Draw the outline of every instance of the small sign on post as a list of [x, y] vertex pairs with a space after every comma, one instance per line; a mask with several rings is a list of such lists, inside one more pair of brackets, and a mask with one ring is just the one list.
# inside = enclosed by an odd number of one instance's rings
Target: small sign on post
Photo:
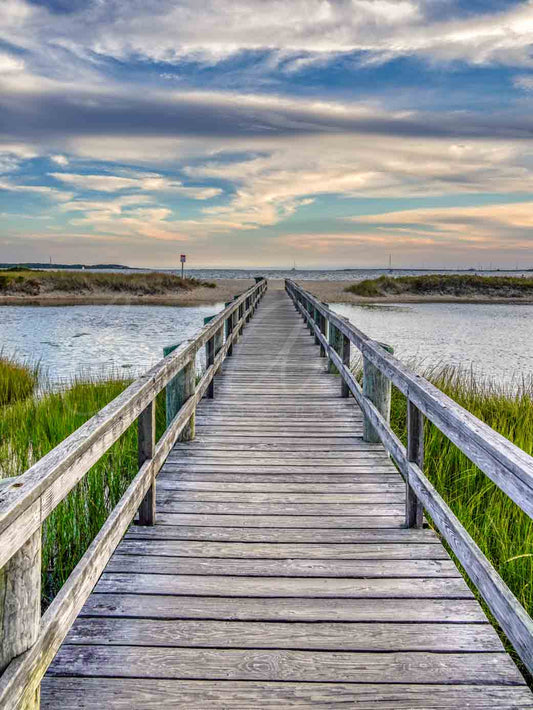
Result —
[[184, 276], [184, 264], [186, 261], [186, 256], [185, 254], [181, 254], [180, 256], [181, 268], [181, 276], [182, 280]]

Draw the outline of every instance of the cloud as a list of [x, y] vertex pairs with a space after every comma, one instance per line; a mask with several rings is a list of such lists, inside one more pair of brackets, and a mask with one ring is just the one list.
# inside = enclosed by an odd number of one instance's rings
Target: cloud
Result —
[[404, 210], [376, 215], [357, 216], [350, 219], [351, 223], [359, 225], [369, 225], [388, 234], [391, 241], [404, 243], [404, 239], [419, 238], [429, 239], [436, 247], [446, 243], [458, 245], [467, 244], [481, 252], [501, 248], [520, 250], [530, 250], [533, 245], [532, 229], [533, 225], [533, 202], [527, 202], [468, 207], [431, 208]]
[[172, 192], [192, 199], [207, 200], [217, 196], [223, 192], [219, 189], [210, 187], [204, 188], [186, 187], [179, 181], [169, 179], [156, 173], [142, 174], [129, 177], [118, 175], [96, 174], [83, 174], [61, 173], [54, 172], [48, 175], [77, 189], [111, 193], [127, 190], [141, 190], [149, 192]]
[[68, 165], [69, 161], [67, 157], [63, 155], [51, 155], [49, 159], [58, 165], [59, 165], [63, 167]]
[[530, 49], [533, 32], [533, 6], [531, 2], [513, 3], [493, 11], [489, 4], [485, 12], [461, 14], [458, 3], [441, 2], [442, 11], [436, 14], [433, 0], [294, 0], [284, 3], [274, 0], [188, 0], [178, 3], [169, 0], [155, 0], [151, 2], [111, 0], [73, 5], [70, 12], [54, 13], [45, 7], [20, 0], [5, 0], [0, 15], [0, 26], [5, 28], [5, 39], [37, 52], [48, 46], [56, 51], [60, 48], [93, 64], [100, 57], [112, 57], [124, 61], [132, 58], [177, 64], [185, 59], [213, 64], [244, 51], [264, 50], [288, 59], [292, 53], [296, 60], [292, 70], [305, 65], [305, 55], [337, 56], [343, 53], [364, 53], [374, 61], [385, 61], [392, 57], [416, 55], [443, 62], [459, 60], [475, 64], [504, 63], [515, 66], [531, 66]]

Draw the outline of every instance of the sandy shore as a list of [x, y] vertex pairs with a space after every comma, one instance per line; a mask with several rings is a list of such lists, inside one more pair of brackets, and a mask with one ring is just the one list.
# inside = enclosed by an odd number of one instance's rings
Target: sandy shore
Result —
[[439, 296], [435, 295], [427, 296], [420, 296], [407, 294], [401, 295], [393, 295], [373, 298], [360, 296], [343, 290], [353, 282], [346, 281], [334, 281], [314, 280], [304, 281], [294, 280], [298, 285], [307, 290], [321, 301], [328, 303], [351, 303], [355, 304], [398, 303], [494, 303], [521, 304], [531, 304], [533, 301], [532, 297], [514, 298], [499, 298], [483, 296], [473, 296], [455, 297], [447, 295]]
[[[243, 292], [255, 283], [253, 279], [217, 279], [215, 288], [203, 287], [177, 294], [149, 296], [133, 296], [125, 294], [109, 293], [72, 295], [52, 293], [38, 296], [0, 296], [0, 305], [81, 305], [85, 304], [118, 305], [150, 304], [157, 305], [192, 306], [205, 305], [230, 301], [234, 296]], [[393, 295], [374, 298], [359, 296], [344, 290], [352, 282], [346, 281], [304, 280], [295, 280], [301, 287], [307, 290], [320, 300], [327, 303], [348, 303], [359, 304], [440, 302], [445, 303], [496, 303], [529, 304], [533, 303], [533, 299], [529, 297], [519, 298], [489, 298], [483, 295], [462, 297], [438, 296]], [[274, 290], [284, 289], [284, 279], [268, 279], [269, 289]]]
[[252, 279], [215, 279], [216, 288], [202, 287], [176, 294], [149, 296], [139, 296], [123, 295], [115, 293], [83, 294], [60, 294], [54, 293], [35, 296], [6, 296], [0, 297], [0, 305], [82, 305], [86, 304], [103, 305], [129, 305], [140, 304], [190, 306], [203, 305], [230, 301], [235, 296], [245, 291], [256, 282]]

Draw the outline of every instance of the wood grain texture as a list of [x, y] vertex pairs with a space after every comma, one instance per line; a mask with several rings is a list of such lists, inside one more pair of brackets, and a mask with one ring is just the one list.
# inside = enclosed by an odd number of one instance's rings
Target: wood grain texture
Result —
[[45, 679], [42, 689], [42, 708], [68, 710], [94, 710], [96, 696], [105, 710], [157, 710], [180, 707], [196, 710], [218, 710], [222, 707], [240, 710], [282, 708], [322, 708], [353, 707], [359, 710], [374, 710], [378, 707], [399, 710], [456, 710], [461, 707], [477, 710], [512, 710], [533, 708], [533, 698], [527, 688], [492, 685], [441, 685], [393, 684], [381, 682], [375, 684], [258, 682], [139, 679], [129, 679], [127, 683], [117, 678], [65, 678]]
[[175, 647], [76, 646], [64, 644], [49, 669], [49, 676], [99, 676], [148, 678], [152, 677], [194, 679], [201, 673], [204, 679], [237, 680], [269, 680], [315, 682], [333, 681], [378, 683], [386, 677], [389, 682], [414, 683], [476, 683], [502, 685], [523, 685], [523, 680], [510, 658], [504, 653], [451, 653], [395, 652], [390, 653], [298, 651], [279, 649], [274, 650], [206, 649]]

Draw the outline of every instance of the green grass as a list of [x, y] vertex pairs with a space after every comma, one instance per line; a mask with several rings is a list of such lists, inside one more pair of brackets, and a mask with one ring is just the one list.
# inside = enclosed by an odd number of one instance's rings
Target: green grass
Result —
[[40, 296], [48, 294], [65, 295], [89, 295], [108, 294], [134, 296], [146, 296], [169, 295], [204, 287], [215, 288], [216, 284], [192, 278], [182, 278], [174, 274], [157, 272], [141, 273], [114, 273], [83, 271], [58, 271], [17, 269], [0, 270], [0, 295], [23, 296]]
[[489, 276], [480, 276], [473, 274], [434, 274], [417, 276], [391, 277], [384, 275], [374, 279], [365, 280], [353, 284], [345, 288], [346, 292], [365, 297], [379, 297], [404, 294], [426, 296], [431, 295], [461, 297], [479, 297], [520, 298], [533, 296], [533, 278]]
[[[133, 424], [90, 471], [48, 518], [43, 528], [43, 607], [53, 598], [71, 572], [137, 472], [137, 429]], [[31, 398], [0, 409], [0, 477], [7, 477], [21, 474], [120, 393], [129, 383], [123, 379], [111, 379], [103, 382], [76, 382], [67, 391], [48, 394], [40, 398]], [[164, 393], [158, 397], [157, 412], [157, 432], [159, 437], [165, 428]]]
[[[431, 423], [426, 422], [425, 443], [425, 473], [446, 501], [513, 592], [531, 615], [533, 615], [533, 522], [510, 499]], [[528, 453], [533, 454], [533, 381], [518, 382], [512, 390], [482, 380], [471, 372], [465, 372], [453, 367], [437, 367], [421, 373], [462, 406]], [[406, 444], [406, 398], [394, 387], [392, 391], [391, 426]]]
[[37, 384], [38, 373], [37, 368], [18, 363], [4, 356], [0, 352], [0, 407], [24, 400], [32, 394]]

